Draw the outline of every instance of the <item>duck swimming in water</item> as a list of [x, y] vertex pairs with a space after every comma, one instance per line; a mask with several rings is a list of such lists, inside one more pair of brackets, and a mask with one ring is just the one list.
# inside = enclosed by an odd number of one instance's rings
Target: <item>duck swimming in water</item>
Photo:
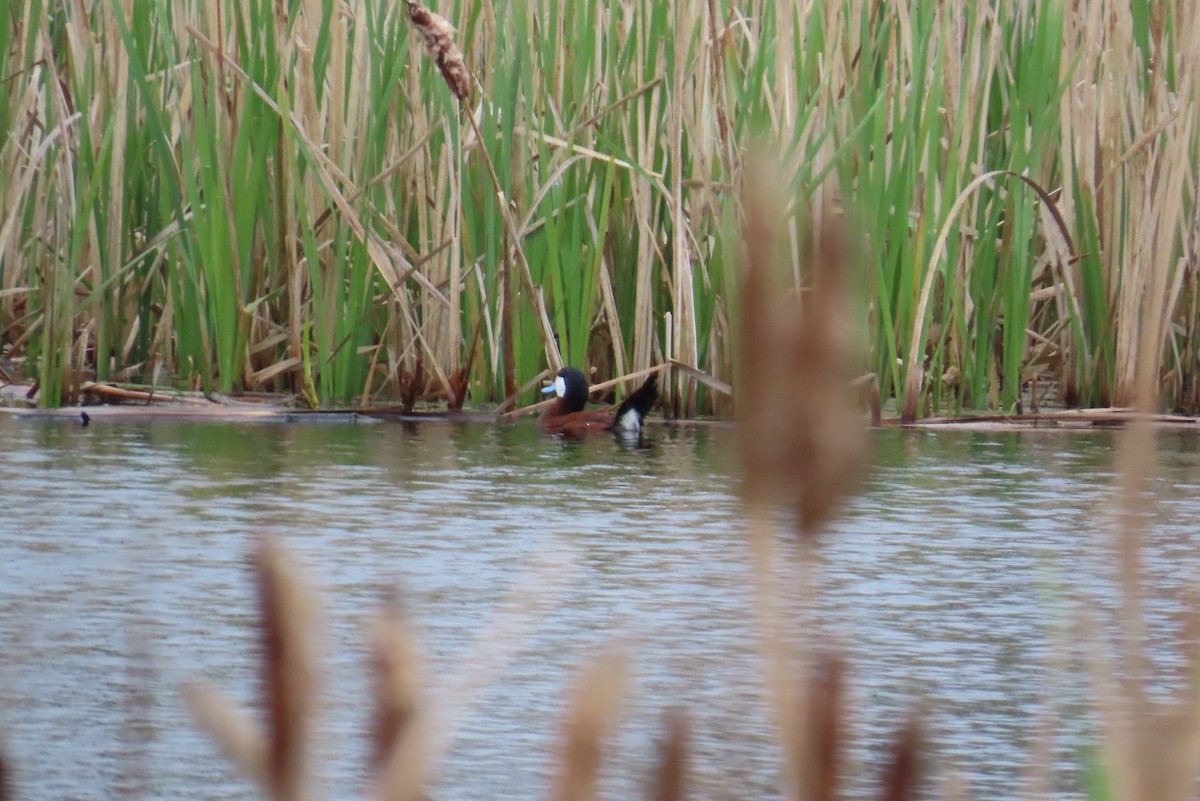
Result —
[[589, 394], [589, 386], [584, 374], [577, 368], [568, 366], [559, 371], [553, 383], [542, 390], [545, 394], [553, 393], [557, 396], [539, 419], [539, 426], [548, 433], [581, 436], [593, 431], [611, 431], [628, 437], [639, 437], [643, 420], [658, 398], [657, 373], [651, 374], [639, 389], [624, 400], [614, 413], [610, 411], [584, 411]]

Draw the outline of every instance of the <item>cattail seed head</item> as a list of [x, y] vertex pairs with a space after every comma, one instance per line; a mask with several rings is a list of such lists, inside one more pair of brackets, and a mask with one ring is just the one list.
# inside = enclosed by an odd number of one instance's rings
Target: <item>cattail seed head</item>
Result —
[[466, 99], [470, 90], [470, 74], [467, 69], [461, 52], [454, 41], [455, 29], [447, 20], [416, 2], [407, 2], [409, 20], [423, 39], [427, 52], [434, 60], [453, 94], [460, 99]]

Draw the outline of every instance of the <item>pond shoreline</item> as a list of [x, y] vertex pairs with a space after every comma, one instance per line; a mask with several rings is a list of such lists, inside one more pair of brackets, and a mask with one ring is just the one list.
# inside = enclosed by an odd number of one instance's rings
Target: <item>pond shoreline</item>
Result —
[[[470, 423], [491, 423], [514, 419], [537, 410], [542, 403], [509, 412], [475, 411], [416, 410], [383, 406], [354, 409], [304, 409], [285, 406], [275, 397], [263, 397], [252, 400], [211, 400], [198, 393], [191, 393], [185, 397], [162, 396], [162, 400], [72, 406], [55, 409], [24, 408], [8, 405], [12, 398], [0, 398], [0, 412], [16, 417], [40, 420], [79, 420], [84, 412], [90, 420], [144, 422], [156, 419], [300, 423], [439, 422]], [[1100, 428], [1122, 427], [1139, 419], [1146, 419], [1156, 427], [1200, 430], [1200, 418], [1173, 414], [1141, 415], [1130, 408], [1113, 407], [1081, 410], [1057, 410], [1021, 415], [984, 414], [958, 417], [931, 417], [905, 423], [898, 417], [883, 417], [878, 427], [887, 428], [977, 430], [1036, 430], [1091, 431]], [[710, 418], [672, 419], [649, 417], [646, 424], [653, 426], [735, 427], [736, 421]], [[863, 414], [864, 425], [870, 424], [869, 415]]]

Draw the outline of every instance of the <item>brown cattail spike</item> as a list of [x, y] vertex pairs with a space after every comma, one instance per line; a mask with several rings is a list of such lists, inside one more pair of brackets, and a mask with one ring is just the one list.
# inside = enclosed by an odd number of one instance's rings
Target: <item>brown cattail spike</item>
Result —
[[922, 732], [921, 713], [914, 710], [892, 744], [882, 780], [881, 801], [908, 801], [916, 797], [916, 789], [920, 779], [921, 767]]
[[372, 680], [375, 705], [373, 767], [376, 785], [373, 797], [378, 801], [414, 801], [423, 795], [431, 760], [429, 749], [431, 739], [428, 722], [420, 697], [420, 688], [423, 680], [422, 657], [417, 643], [408, 626], [398, 597], [391, 597], [370, 628]]
[[311, 592], [300, 578], [300, 571], [289, 554], [271, 538], [262, 538], [252, 558], [257, 577], [262, 619], [263, 667], [263, 691], [268, 723], [267, 776], [271, 796], [277, 800], [302, 798], [303, 793], [305, 761], [317, 694], [317, 673], [314, 656], [314, 625], [316, 611]]
[[666, 720], [666, 733], [660, 749], [660, 756], [653, 791], [649, 796], [654, 801], [681, 801], [685, 796], [685, 782], [687, 766], [687, 743], [690, 726], [687, 715], [681, 710], [675, 709], [669, 711]]
[[838, 785], [840, 777], [844, 738], [844, 685], [845, 663], [837, 653], [827, 653], [819, 656], [810, 684], [808, 702], [808, 730], [806, 740], [807, 753], [801, 756], [800, 774], [803, 778], [800, 797], [815, 801], [835, 801], [838, 797]]
[[405, 622], [399, 601], [393, 598], [388, 600], [382, 615], [372, 623], [370, 632], [371, 646], [371, 662], [375, 707], [373, 765], [378, 771], [416, 715], [420, 683], [420, 657]]
[[434, 60], [453, 94], [461, 100], [466, 99], [470, 91], [470, 74], [467, 69], [461, 52], [454, 41], [455, 29], [447, 20], [416, 2], [407, 2], [408, 16], [413, 26], [423, 39], [427, 52]]
[[2, 751], [0, 751], [0, 801], [8, 801], [13, 797], [10, 786], [8, 764]]
[[603, 739], [614, 728], [620, 703], [624, 698], [628, 671], [626, 659], [619, 652], [607, 652], [582, 672], [570, 702], [563, 745], [562, 764], [551, 797], [555, 801], [592, 801], [596, 796], [596, 784]]
[[759, 164], [745, 191], [742, 236], [745, 253], [740, 327], [741, 359], [737, 405], [741, 426], [746, 500], [753, 505], [771, 504], [795, 509], [801, 535], [812, 538], [835, 515], [839, 505], [854, 489], [868, 461], [869, 441], [857, 411], [851, 386], [862, 359], [852, 332], [855, 318], [852, 288], [861, 266], [839, 213], [829, 207], [821, 212], [820, 224], [803, 229], [810, 239], [800, 265], [787, 264], [781, 245], [783, 200], [774, 188], [770, 163]]

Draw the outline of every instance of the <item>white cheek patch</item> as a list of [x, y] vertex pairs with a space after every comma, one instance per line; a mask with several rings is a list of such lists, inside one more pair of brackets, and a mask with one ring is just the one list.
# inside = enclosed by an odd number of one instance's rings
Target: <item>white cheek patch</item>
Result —
[[565, 381], [562, 376], [558, 376], [553, 385], [554, 393], [560, 398], [564, 396], [566, 391]]

